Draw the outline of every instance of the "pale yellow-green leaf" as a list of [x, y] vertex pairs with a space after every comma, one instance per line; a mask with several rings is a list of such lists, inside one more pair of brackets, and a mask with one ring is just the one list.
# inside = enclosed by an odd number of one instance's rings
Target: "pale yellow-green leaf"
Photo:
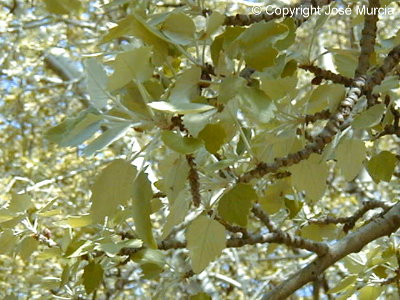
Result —
[[274, 103], [263, 91], [258, 88], [245, 86], [239, 89], [238, 91], [241, 101], [241, 107], [243, 111], [253, 122], [262, 123], [267, 123], [273, 118], [276, 107]]
[[266, 67], [272, 66], [275, 62], [275, 59], [279, 52], [274, 47], [275, 42], [286, 38], [288, 34], [288, 27], [282, 24], [273, 21], [256, 23], [252, 25], [247, 29], [237, 38], [240, 48], [244, 55], [244, 58], [248, 66], [257, 70], [262, 71]]
[[124, 19], [119, 22], [117, 26], [109, 30], [109, 33], [103, 38], [102, 43], [108, 42], [114, 39], [127, 35], [135, 36], [137, 38], [143, 41], [147, 46], [152, 46], [154, 53], [153, 61], [156, 65], [160, 65], [164, 63], [167, 58], [170, 46], [169, 41], [158, 30], [151, 26], [147, 24], [140, 16], [134, 14], [130, 14]]
[[209, 264], [211, 262], [218, 257], [226, 246], [226, 235], [224, 226], [216, 221], [209, 218], [206, 216], [202, 215], [192, 221], [186, 232], [187, 247], [190, 255], [192, 268], [195, 273], [201, 273]]
[[158, 277], [160, 273], [164, 270], [165, 262], [165, 256], [162, 251], [158, 250], [150, 249], [144, 249], [132, 255], [131, 259], [136, 262], [139, 263], [144, 275], [143, 278], [148, 279], [152, 279]]
[[197, 295], [192, 295], [190, 296], [190, 300], [209, 300], [213, 299], [207, 294], [203, 292], [199, 293], [195, 294]]
[[151, 213], [151, 200], [153, 196], [153, 192], [151, 186], [151, 184], [147, 176], [143, 171], [137, 177], [134, 182], [132, 190], [132, 208], [136, 231], [140, 239], [142, 239], [145, 245], [151, 248], [157, 248], [156, 242], [154, 239], [152, 231], [152, 226], [150, 218]]
[[342, 75], [352, 78], [354, 75], [354, 73], [358, 63], [358, 57], [359, 55], [358, 50], [348, 49], [328, 48], [328, 50], [332, 52], [335, 65], [338, 72]]
[[89, 263], [89, 264], [85, 266], [84, 271], [82, 278], [86, 293], [89, 294], [91, 293], [99, 287], [103, 279], [103, 277], [104, 271], [102, 265], [93, 261]]
[[95, 222], [101, 222], [105, 216], [111, 216], [116, 212], [119, 205], [125, 205], [131, 196], [134, 179], [136, 175], [136, 170], [129, 162], [119, 159], [112, 162], [98, 175], [92, 188], [91, 203], [92, 201], [91, 213]]
[[156, 102], [152, 102], [148, 104], [153, 109], [165, 112], [171, 113], [186, 114], [190, 114], [203, 112], [215, 109], [215, 107], [210, 105], [198, 103], [173, 103], [162, 101], [158, 101]]
[[219, 92], [218, 101], [222, 103], [226, 103], [233, 98], [236, 97], [240, 88], [245, 87], [246, 83], [246, 81], [244, 78], [240, 77], [233, 76], [229, 76], [229, 77], [224, 78], [220, 86]]
[[346, 180], [350, 181], [354, 179], [359, 173], [362, 167], [362, 164], [365, 159], [366, 155], [366, 150], [365, 143], [358, 139], [346, 139], [342, 141], [336, 149], [337, 166], [341, 171]]
[[30, 258], [32, 253], [38, 248], [39, 244], [39, 242], [35, 239], [33, 237], [27, 236], [29, 237], [26, 237], [19, 243], [18, 248], [18, 253], [21, 258], [25, 261], [29, 261]]
[[15, 212], [13, 213], [21, 212], [25, 211], [30, 208], [33, 207], [33, 204], [29, 195], [27, 194], [17, 194], [13, 193], [12, 196], [8, 209], [11, 212]]
[[213, 154], [216, 154], [221, 147], [226, 143], [226, 139], [227, 135], [225, 131], [223, 126], [221, 124], [217, 123], [218, 124], [210, 124], [206, 125], [204, 129], [199, 133], [198, 137], [204, 141], [205, 147], [207, 151]]
[[313, 114], [320, 111], [326, 109], [328, 106], [331, 111], [334, 111], [339, 103], [344, 98], [345, 94], [345, 87], [341, 85], [337, 84], [326, 84], [322, 85], [319, 85], [312, 93], [308, 102], [307, 107], [307, 114]]
[[334, 287], [330, 289], [327, 293], [330, 294], [336, 293], [340, 292], [345, 289], [349, 286], [354, 284], [356, 281], [358, 277], [357, 275], [350, 275], [343, 279]]
[[259, 199], [259, 202], [265, 211], [270, 214], [273, 214], [277, 212], [282, 208], [285, 208], [285, 204], [284, 199], [285, 194], [291, 191], [291, 185], [290, 178], [285, 178], [280, 180], [273, 184], [268, 186], [264, 194], [264, 196]]
[[306, 226], [304, 226], [301, 230], [301, 236], [307, 239], [315, 240], [316, 241], [331, 240], [336, 239], [338, 234], [338, 229], [336, 225], [334, 224], [310, 224]]
[[112, 257], [116, 256], [120, 251], [123, 248], [138, 248], [142, 247], [143, 243], [141, 240], [137, 239], [132, 239], [134, 240], [126, 240], [116, 243], [111, 242], [101, 243], [96, 246], [96, 249], [103, 251], [108, 255], [106, 256]]
[[240, 183], [236, 185], [236, 186], [229, 190], [223, 195], [218, 204], [218, 214], [226, 221], [230, 223], [239, 225], [245, 227], [247, 224], [248, 218], [253, 202], [257, 200], [257, 195], [252, 186], [248, 184]]
[[153, 70], [153, 66], [150, 61], [152, 54], [150, 47], [142, 47], [124, 52], [118, 54], [113, 64], [114, 72], [109, 79], [108, 85], [108, 89], [111, 91], [121, 88], [128, 84], [132, 80], [141, 83], [147, 80], [151, 77]]
[[169, 98], [170, 102], [175, 104], [180, 103], [188, 103], [192, 101], [192, 100], [200, 95], [200, 92], [198, 83], [201, 78], [201, 68], [197, 66], [192, 66], [192, 67], [183, 71], [178, 77], [174, 85], [171, 90]]
[[306, 160], [304, 160], [297, 164], [289, 168], [289, 170], [292, 174], [292, 182], [295, 187], [299, 190], [305, 190], [306, 196], [312, 200], [318, 200], [324, 195], [326, 187], [326, 180], [329, 173], [329, 169], [326, 162], [321, 161], [321, 156], [317, 154], [313, 154]]
[[210, 110], [202, 113], [190, 114], [186, 114], [182, 117], [183, 121], [183, 123], [185, 127], [193, 137], [197, 137], [200, 131], [209, 123], [210, 119], [217, 111], [215, 110]]
[[392, 175], [393, 175], [397, 160], [396, 155], [388, 151], [382, 151], [377, 155], [373, 156], [367, 163], [367, 168], [368, 172], [372, 178], [376, 183], [383, 181], [390, 182]]
[[80, 216], [70, 216], [63, 220], [58, 223], [61, 225], [66, 225], [72, 228], [76, 228], [88, 226], [88, 225], [92, 224], [93, 220], [91, 215], [82, 215]]
[[161, 137], [162, 140], [166, 146], [179, 153], [185, 154], [189, 154], [194, 152], [200, 148], [203, 144], [202, 140], [198, 139], [199, 138], [184, 137], [180, 136], [180, 135], [170, 131], [163, 131]]
[[48, 248], [50, 249], [45, 249], [39, 252], [39, 254], [35, 257], [39, 260], [46, 260], [54, 258], [60, 258], [62, 254], [62, 252], [60, 248]]
[[80, 240], [78, 241], [72, 242], [68, 247], [65, 252], [65, 256], [69, 258], [72, 258], [79, 257], [88, 253], [93, 250], [95, 246], [93, 242], [89, 240], [83, 241], [85, 240]]
[[18, 242], [18, 239], [14, 234], [12, 230], [13, 229], [6, 229], [1, 233], [0, 234], [0, 254], [7, 254], [15, 249]]
[[292, 96], [296, 94], [297, 90], [296, 91], [297, 79], [297, 74], [282, 78], [275, 79], [271, 79], [266, 77], [262, 77], [262, 83], [260, 87], [262, 91], [263, 91], [273, 100], [277, 100], [282, 98], [286, 96]]
[[87, 88], [90, 98], [92, 105], [98, 109], [104, 108], [107, 104], [109, 97], [107, 90], [107, 81], [108, 79], [105, 71], [102, 65], [94, 58], [90, 58], [85, 61], [85, 68], [87, 79], [86, 77], [87, 83]]
[[376, 285], [374, 286], [369, 285], [362, 287], [359, 291], [359, 295], [358, 299], [361, 300], [374, 300], [378, 298], [384, 290], [385, 288], [384, 286]]
[[380, 122], [385, 111], [385, 105], [382, 103], [371, 107], [356, 117], [352, 123], [352, 127], [356, 129], [363, 129], [372, 127], [380, 123]]
[[169, 234], [175, 225], [177, 225], [181, 223], [185, 218], [190, 206], [190, 199], [187, 193], [183, 192], [181, 192], [177, 198], [173, 203], [168, 214], [166, 222], [163, 228], [163, 233], [161, 237], [162, 240], [166, 238]]
[[172, 12], [167, 18], [162, 25], [161, 30], [171, 41], [177, 44], [183, 45], [187, 45], [193, 42], [196, 30], [196, 28], [192, 18], [182, 12]]
[[213, 11], [211, 15], [208, 17], [206, 27], [206, 32], [207, 36], [211, 36], [214, 33], [223, 25], [225, 18], [225, 16], [220, 13], [216, 11]]

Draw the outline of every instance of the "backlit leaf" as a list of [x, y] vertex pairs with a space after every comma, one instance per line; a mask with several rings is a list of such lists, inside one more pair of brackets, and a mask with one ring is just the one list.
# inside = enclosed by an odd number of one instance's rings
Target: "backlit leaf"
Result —
[[397, 160], [396, 155], [388, 151], [382, 151], [377, 155], [373, 156], [367, 163], [367, 168], [368, 172], [372, 178], [376, 183], [383, 181], [390, 182], [392, 176], [396, 165]]
[[153, 193], [150, 182], [147, 176], [143, 171], [137, 177], [134, 182], [132, 190], [132, 195], [133, 201], [132, 205], [133, 217], [134, 218], [136, 231], [140, 239], [142, 239], [145, 245], [151, 248], [157, 248], [157, 245], [154, 239], [152, 231], [152, 226], [150, 218], [151, 213], [151, 200], [153, 197]]
[[272, 214], [278, 212], [281, 208], [285, 208], [285, 204], [284, 199], [285, 194], [291, 191], [291, 186], [290, 179], [286, 178], [278, 181], [273, 184], [268, 186], [264, 194], [264, 196], [259, 199], [260, 204], [267, 213]]
[[362, 164], [365, 159], [366, 155], [366, 148], [364, 142], [358, 139], [346, 139], [340, 143], [336, 150], [337, 167], [341, 169], [342, 173], [346, 179], [346, 180], [350, 181], [354, 179], [359, 173], [362, 167]]
[[184, 154], [189, 154], [194, 152], [200, 148], [203, 144], [201, 140], [196, 138], [187, 137], [183, 137], [173, 132], [169, 131], [163, 131], [161, 137], [162, 140], [166, 146], [177, 152]]
[[148, 104], [153, 109], [165, 112], [171, 113], [186, 114], [190, 114], [203, 112], [215, 109], [215, 107], [210, 105], [198, 103], [171, 103], [162, 101], [158, 101], [156, 102], [152, 102]]
[[70, 0], [66, 1], [60, 0], [44, 0], [44, 1], [46, 5], [46, 9], [51, 13], [60, 14], [60, 15], [67, 14], [80, 9], [81, 5], [80, 1], [78, 0]]
[[328, 292], [330, 294], [336, 293], [340, 292], [345, 289], [349, 286], [354, 284], [355, 283], [357, 279], [357, 275], [351, 275], [349, 276], [348, 276], [339, 282], [335, 287], [330, 289]]
[[225, 144], [227, 135], [222, 125], [220, 124], [209, 124], [205, 126], [205, 128], [199, 133], [198, 137], [204, 141], [205, 147], [207, 151], [214, 154], [217, 153], [220, 148]]
[[240, 183], [225, 193], [220, 200], [218, 204], [218, 213], [225, 221], [239, 225], [245, 227], [247, 223], [248, 216], [253, 202], [257, 200], [257, 195], [251, 185]]
[[201, 273], [209, 264], [211, 262], [218, 257], [226, 246], [226, 235], [224, 226], [217, 222], [203, 215], [201, 215], [190, 224], [186, 232], [187, 247], [190, 255], [192, 268], [195, 273]]
[[105, 216], [111, 216], [116, 212], [119, 205], [125, 205], [130, 197], [131, 197], [134, 179], [136, 174], [136, 170], [129, 162], [119, 159], [112, 162], [98, 175], [92, 188], [92, 193], [91, 200], [92, 204], [91, 211], [94, 221], [101, 222]]
[[163, 233], [161, 237], [161, 239], [165, 239], [169, 234], [175, 225], [177, 225], [181, 223], [185, 218], [190, 206], [190, 199], [187, 194], [188, 193], [181, 192], [177, 198], [173, 203], [168, 214], [166, 223], [163, 228]]
[[90, 98], [92, 105], [98, 109], [104, 108], [107, 104], [109, 97], [107, 90], [107, 81], [108, 79], [105, 71], [103, 67], [95, 58], [90, 58], [85, 61], [85, 68], [87, 76], [87, 88]]
[[162, 25], [161, 30], [172, 42], [182, 45], [188, 45], [193, 41], [196, 29], [193, 20], [187, 15], [181, 12], [171, 13]]
[[289, 168], [289, 170], [292, 174], [292, 182], [295, 187], [299, 190], [304, 190], [307, 196], [312, 200], [318, 200], [324, 195], [326, 187], [326, 180], [328, 176], [329, 172], [328, 166], [325, 161], [320, 161], [321, 156], [316, 154], [312, 154], [307, 160], [304, 160], [297, 164]]

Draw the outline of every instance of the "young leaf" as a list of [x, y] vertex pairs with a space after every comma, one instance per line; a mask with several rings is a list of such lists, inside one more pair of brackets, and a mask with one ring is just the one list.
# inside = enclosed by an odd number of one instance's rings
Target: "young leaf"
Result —
[[346, 139], [340, 143], [336, 150], [337, 167], [340, 168], [346, 180], [351, 181], [357, 176], [360, 171], [362, 167], [362, 163], [365, 159], [366, 155], [366, 148], [364, 142], [358, 139]]
[[151, 200], [153, 197], [153, 193], [150, 182], [147, 176], [143, 171], [137, 177], [134, 182], [132, 190], [132, 195], [133, 201], [132, 205], [133, 217], [134, 218], [136, 231], [140, 239], [142, 239], [145, 245], [151, 248], [157, 248], [156, 240], [155, 242], [152, 231], [152, 226], [150, 218], [151, 212]]
[[92, 193], [91, 200], [92, 204], [91, 211], [94, 221], [101, 222], [105, 216], [112, 216], [116, 211], [119, 205], [123, 205], [127, 203], [128, 199], [131, 197], [134, 179], [137, 171], [129, 162], [121, 159], [117, 159], [112, 162], [98, 175], [92, 188]]
[[244, 227], [247, 226], [247, 221], [253, 201], [257, 201], [257, 195], [251, 185], [240, 183], [225, 193], [220, 200], [218, 206], [218, 213], [225, 221], [239, 225]]
[[316, 154], [312, 154], [307, 160], [302, 161], [296, 165], [289, 168], [289, 170], [292, 174], [292, 182], [295, 187], [299, 190], [304, 190], [307, 196], [312, 200], [319, 200], [324, 194], [326, 187], [326, 180], [328, 176], [329, 170], [326, 162], [320, 162], [321, 156]]
[[90, 58], [85, 61], [85, 68], [87, 76], [87, 88], [90, 98], [91, 102], [93, 106], [100, 110], [106, 106], [108, 101], [109, 97], [107, 90], [106, 91], [107, 85], [107, 81], [108, 79], [105, 71], [102, 65], [94, 58]]
[[101, 283], [103, 279], [103, 274], [104, 272], [102, 267], [101, 264], [100, 264], [93, 261], [87, 265], [85, 266], [83, 275], [82, 280], [83, 278], [83, 284], [85, 288], [86, 293], [89, 294], [91, 293], [98, 288]]
[[221, 254], [222, 250], [226, 247], [226, 235], [224, 226], [216, 221], [209, 218], [207, 216], [201, 215], [190, 224], [186, 232], [187, 247], [189, 251], [189, 255], [191, 259], [192, 268], [195, 273], [201, 273], [208, 265], [212, 261]]
[[383, 181], [390, 182], [392, 176], [396, 165], [397, 160], [396, 155], [388, 151], [382, 151], [377, 155], [373, 157], [369, 160], [367, 164], [367, 168], [368, 172], [372, 178], [376, 183]]
[[200, 148], [203, 144], [201, 140], [196, 138], [186, 137], [182, 137], [179, 135], [170, 131], [163, 131], [161, 137], [162, 140], [166, 146], [177, 152], [184, 154], [189, 154], [194, 152]]

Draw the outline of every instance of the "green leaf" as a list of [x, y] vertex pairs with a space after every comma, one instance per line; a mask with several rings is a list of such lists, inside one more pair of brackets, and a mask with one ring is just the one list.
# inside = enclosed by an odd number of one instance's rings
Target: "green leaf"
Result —
[[317, 87], [312, 93], [308, 102], [307, 107], [307, 114], [313, 114], [323, 110], [329, 107], [330, 111], [334, 111], [339, 103], [344, 98], [345, 94], [345, 87], [341, 85], [337, 84], [325, 84]]
[[70, 216], [63, 220], [58, 223], [61, 225], [66, 225], [72, 228], [77, 228], [84, 227], [89, 225], [93, 223], [92, 216], [90, 215], [82, 215], [80, 216]]
[[85, 266], [83, 275], [82, 280], [83, 278], [83, 284], [85, 288], [86, 293], [89, 294], [91, 293], [98, 288], [102, 281], [104, 272], [102, 267], [101, 264], [100, 264], [93, 261], [89, 263], [89, 264]]
[[212, 300], [211, 296], [210, 296], [207, 294], [203, 292], [199, 293], [198, 293], [195, 295], [190, 296], [190, 300]]
[[359, 55], [358, 50], [342, 49], [327, 48], [333, 55], [334, 61], [336, 68], [340, 74], [351, 78], [353, 77], [358, 63], [358, 57]]
[[181, 12], [172, 12], [167, 18], [162, 25], [161, 30], [171, 41], [177, 44], [183, 45], [187, 45], [193, 42], [196, 30], [196, 28], [192, 18]]
[[143, 278], [148, 279], [152, 279], [158, 277], [160, 273], [164, 270], [165, 262], [165, 256], [162, 251], [158, 250], [150, 249], [147, 248], [139, 251], [132, 255], [132, 260], [140, 264], [142, 270], [144, 275]]
[[91, 102], [93, 106], [100, 110], [100, 109], [104, 108], [107, 104], [108, 99], [110, 98], [106, 89], [108, 79], [105, 71], [102, 65], [94, 58], [90, 58], [85, 61], [85, 68], [87, 76], [87, 88], [90, 98]]
[[336, 225], [334, 224], [309, 224], [311, 225], [304, 226], [301, 230], [301, 236], [307, 239], [309, 239], [320, 242], [326, 239], [329, 240], [333, 240], [337, 238], [338, 233], [338, 229]]
[[327, 293], [330, 294], [336, 293], [340, 292], [345, 289], [349, 286], [354, 284], [356, 281], [358, 277], [357, 275], [351, 275], [349, 276], [348, 276], [339, 282], [335, 287], [330, 289]]
[[27, 236], [29, 237], [26, 237], [19, 243], [18, 248], [18, 254], [24, 261], [28, 262], [30, 259], [33, 252], [38, 248], [39, 244], [39, 242], [35, 239], [33, 237]]
[[81, 4], [79, 0], [71, 0], [67, 1], [59, 0], [44, 0], [46, 7], [46, 8], [50, 13], [61, 14], [59, 15], [67, 14], [71, 13], [71, 12], [79, 10], [81, 8]]
[[285, 194], [291, 191], [291, 184], [290, 179], [286, 178], [281, 180], [280, 180], [273, 184], [268, 186], [264, 194], [264, 196], [259, 199], [259, 201], [264, 210], [269, 214], [277, 213], [280, 209], [285, 208], [285, 204], [284, 199]]
[[296, 73], [294, 76], [287, 77], [275, 79], [269, 79], [266, 75], [265, 77], [261, 77], [262, 83], [260, 87], [263, 92], [273, 100], [277, 100], [282, 98], [286, 96], [293, 96], [297, 93], [296, 86], [298, 81]]
[[7, 209], [8, 211], [16, 213], [20, 212], [24, 212], [30, 208], [34, 207], [34, 205], [31, 200], [30, 196], [27, 194], [17, 194], [13, 193], [12, 196], [10, 203]]
[[171, 90], [169, 98], [170, 102], [176, 104], [185, 103], [189, 103], [200, 95], [199, 85], [198, 84], [201, 77], [201, 68], [197, 66], [192, 66], [192, 67], [183, 71], [178, 77], [174, 85]]
[[222, 125], [217, 123], [218, 124], [210, 124], [206, 125], [204, 129], [199, 133], [198, 137], [204, 141], [205, 147], [207, 151], [213, 154], [216, 154], [220, 148], [224, 145], [226, 141], [227, 135]]
[[366, 157], [366, 150], [365, 143], [358, 139], [346, 139], [340, 143], [336, 150], [337, 167], [341, 170], [343, 175], [347, 181], [353, 180], [359, 173], [362, 167], [362, 164]]
[[110, 257], [114, 257], [119, 253], [121, 249], [126, 248], [140, 248], [143, 246], [143, 242], [141, 240], [137, 239], [133, 239], [131, 240], [126, 240], [116, 243], [111, 242], [105, 243], [101, 243], [96, 246], [97, 251], [98, 250], [103, 251]]
[[316, 154], [312, 154], [308, 159], [302, 161], [296, 165], [290, 167], [289, 170], [292, 174], [292, 182], [295, 187], [299, 190], [304, 190], [308, 198], [312, 200], [318, 200], [324, 195], [326, 187], [326, 180], [329, 173], [329, 169], [325, 161], [321, 161], [321, 156]]
[[362, 287], [359, 291], [359, 295], [358, 299], [361, 300], [374, 300], [378, 298], [382, 293], [384, 291], [385, 287], [378, 285], [373, 286], [369, 285]]
[[171, 103], [162, 101], [158, 101], [156, 102], [152, 102], [148, 104], [153, 109], [169, 113], [186, 114], [200, 113], [201, 112], [209, 111], [216, 108], [214, 106], [198, 103]]
[[208, 17], [206, 27], [206, 35], [209, 37], [214, 33], [223, 25], [225, 18], [225, 16], [220, 13], [216, 11], [213, 11], [211, 15]]
[[374, 182], [378, 183], [382, 181], [390, 182], [392, 175], [393, 175], [397, 160], [396, 155], [388, 151], [382, 151], [377, 155], [373, 156], [367, 163], [367, 168], [368, 172], [374, 181]]
[[276, 109], [275, 105], [269, 97], [261, 90], [257, 88], [251, 87], [247, 87], [240, 88], [239, 93], [241, 101], [241, 107], [243, 110], [254, 122], [267, 123], [274, 117], [274, 113]]
[[112, 143], [116, 140], [122, 137], [131, 126], [131, 122], [120, 122], [116, 123], [112, 123], [110, 127], [83, 149], [82, 154], [88, 156], [89, 156], [102, 149], [106, 147]]
[[244, 58], [248, 66], [261, 72], [264, 68], [275, 64], [275, 59], [279, 52], [274, 47], [275, 42], [282, 40], [288, 36], [288, 27], [282, 24], [272, 21], [266, 23], [262, 22], [254, 24], [243, 32], [237, 39], [237, 40], [244, 55]]
[[91, 203], [92, 201], [91, 213], [95, 222], [101, 222], [105, 216], [111, 216], [116, 212], [119, 205], [125, 205], [131, 196], [134, 179], [136, 175], [136, 169], [129, 162], [119, 159], [112, 162], [98, 175], [92, 188]]
[[202, 113], [190, 114], [186, 114], [182, 117], [183, 121], [183, 123], [185, 127], [193, 137], [197, 137], [200, 131], [209, 123], [210, 119], [217, 111], [215, 110], [210, 110]]
[[62, 147], [71, 147], [76, 146], [82, 143], [93, 135], [100, 127], [103, 121], [103, 117], [97, 114], [92, 113], [93, 110], [89, 109], [88, 110], [82, 111], [77, 117], [73, 118], [69, 118], [64, 121], [58, 125], [52, 128], [46, 132], [46, 138], [51, 141], [56, 143]]
[[182, 192], [181, 192], [177, 198], [173, 203], [171, 207], [165, 224], [163, 228], [163, 232], [161, 238], [162, 240], [166, 238], [170, 233], [174, 226], [180, 224], [185, 218], [190, 206], [190, 199], [187, 194], [188, 193]]
[[224, 103], [228, 103], [228, 101], [237, 96], [238, 92], [240, 89], [245, 87], [246, 85], [246, 81], [244, 78], [240, 77], [233, 76], [229, 76], [229, 77], [224, 78], [220, 86], [219, 94], [218, 98], [218, 102]]
[[192, 268], [195, 273], [201, 273], [208, 265], [212, 261], [221, 254], [222, 250], [226, 247], [226, 235], [224, 226], [217, 222], [203, 215], [202, 215], [192, 221], [186, 232], [187, 247], [190, 255]]
[[165, 145], [175, 151], [184, 154], [189, 154], [194, 152], [200, 148], [203, 144], [201, 140], [196, 138], [184, 137], [180, 136], [180, 135], [170, 131], [163, 131], [161, 135], [161, 138]]
[[355, 129], [363, 129], [372, 127], [380, 123], [382, 118], [385, 111], [385, 105], [382, 103], [371, 107], [356, 117], [352, 123], [352, 127]]
[[157, 244], [153, 237], [151, 219], [150, 221], [151, 209], [151, 200], [153, 197], [153, 193], [150, 182], [147, 176], [143, 171], [137, 177], [134, 182], [132, 190], [132, 195], [133, 201], [132, 205], [133, 217], [135, 224], [136, 231], [140, 239], [142, 239], [145, 245], [151, 248], [157, 248]]
[[220, 200], [218, 204], [218, 214], [227, 222], [236, 224], [240, 226], [247, 227], [247, 221], [253, 202], [257, 200], [257, 195], [251, 185], [240, 183], [225, 193]]
[[159, 167], [161, 174], [162, 180], [158, 182], [158, 186], [157, 187], [167, 195], [170, 204], [174, 203], [174, 202], [180, 193], [184, 188], [187, 180], [189, 169], [188, 163], [183, 155], [173, 152], [168, 155], [160, 162]]
[[18, 238], [13, 234], [13, 230], [11, 229], [6, 229], [1, 233], [0, 234], [0, 254], [7, 254], [15, 249], [18, 242]]
[[111, 91], [121, 88], [128, 84], [132, 80], [134, 80], [141, 83], [149, 79], [152, 75], [153, 70], [153, 66], [150, 61], [152, 55], [150, 47], [141, 47], [135, 49], [118, 54], [115, 60], [112, 65], [114, 69], [114, 72], [109, 79], [108, 85], [108, 89]]
[[109, 33], [103, 38], [102, 43], [105, 43], [117, 38], [127, 35], [135, 36], [137, 38], [143, 41], [147, 45], [152, 46], [154, 51], [153, 62], [157, 65], [164, 64], [167, 58], [170, 46], [169, 41], [156, 29], [145, 23], [145, 21], [139, 16], [132, 14], [119, 22], [117, 26], [109, 30]]

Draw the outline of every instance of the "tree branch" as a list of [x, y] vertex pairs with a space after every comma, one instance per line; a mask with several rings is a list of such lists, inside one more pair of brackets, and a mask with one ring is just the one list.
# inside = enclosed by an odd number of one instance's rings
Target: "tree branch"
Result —
[[351, 253], [358, 252], [367, 244], [383, 236], [389, 235], [397, 230], [400, 226], [400, 201], [390, 209], [386, 214], [376, 217], [369, 223], [363, 226], [356, 231], [348, 235], [334, 244], [330, 246], [327, 254], [321, 257], [316, 258], [314, 261], [304, 268], [296, 273], [271, 291], [263, 296], [263, 300], [285, 299], [307, 283], [314, 280], [329, 267], [339, 260]]

